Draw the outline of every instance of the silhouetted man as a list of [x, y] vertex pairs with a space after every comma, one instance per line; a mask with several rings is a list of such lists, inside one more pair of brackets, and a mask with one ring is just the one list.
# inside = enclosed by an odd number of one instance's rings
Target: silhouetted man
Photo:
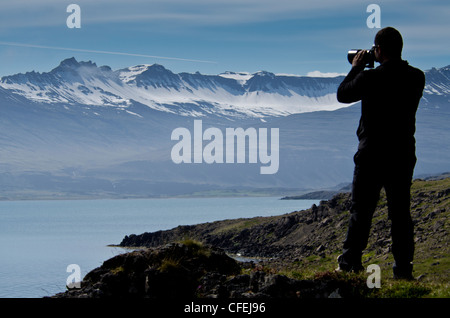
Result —
[[340, 103], [351, 103], [361, 100], [361, 116], [357, 134], [359, 141], [358, 150], [354, 157], [355, 166], [352, 189], [352, 204], [348, 230], [343, 246], [343, 254], [338, 257], [339, 269], [345, 271], [359, 271], [363, 269], [361, 260], [362, 252], [367, 246], [372, 217], [378, 202], [381, 188], [385, 188], [388, 204], [388, 212], [391, 222], [392, 250], [395, 261], [393, 269], [395, 278], [412, 279], [412, 263], [414, 251], [413, 223], [410, 214], [410, 191], [414, 167], [416, 162], [415, 149], [415, 114], [426, 82], [422, 71], [412, 67], [401, 58], [403, 43], [402, 36], [396, 29], [389, 27], [380, 30], [374, 38], [375, 60], [381, 64], [376, 69], [364, 70], [367, 51], [360, 51], [353, 60], [351, 70], [338, 88], [337, 97]]

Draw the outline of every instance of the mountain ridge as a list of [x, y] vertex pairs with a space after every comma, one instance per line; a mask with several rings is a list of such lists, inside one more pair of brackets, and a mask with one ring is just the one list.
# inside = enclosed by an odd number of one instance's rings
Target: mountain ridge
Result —
[[[96, 106], [128, 107], [135, 101], [154, 109], [179, 114], [183, 116], [201, 116], [215, 112], [233, 116], [224, 112], [232, 107], [235, 115], [262, 118], [269, 116], [284, 116], [292, 114], [328, 110], [334, 110], [348, 106], [337, 102], [335, 92], [344, 76], [320, 77], [285, 75], [277, 75], [263, 70], [252, 74], [248, 73], [225, 72], [217, 75], [205, 75], [198, 73], [188, 73], [184, 72], [176, 74], [159, 64], [143, 64], [115, 70], [108, 66], [98, 66], [92, 61], [78, 61], [73, 57], [61, 61], [59, 65], [50, 71], [39, 73], [34, 71], [5, 76], [0, 79], [0, 86], [14, 94], [23, 96], [32, 101], [51, 104], [63, 103]], [[450, 93], [450, 66], [426, 70], [427, 84], [424, 91], [425, 104], [432, 103], [435, 99], [447, 101]], [[190, 107], [176, 107], [184, 104]]]
[[[360, 104], [338, 105], [336, 110], [320, 110], [321, 101], [335, 99], [336, 89], [342, 77], [326, 78], [279, 75], [263, 71], [251, 75], [244, 72], [227, 72], [217, 75], [203, 75], [199, 73], [174, 73], [159, 65], [142, 65], [114, 71], [108, 66], [98, 66], [92, 62], [79, 62], [75, 59], [66, 59], [48, 73], [29, 72], [2, 78], [0, 82], [0, 122], [3, 130], [0, 136], [0, 197], [4, 199], [42, 197], [48, 198], [109, 197], [151, 197], [184, 195], [222, 191], [239, 190], [241, 194], [254, 193], [255, 189], [290, 189], [281, 195], [295, 195], [316, 190], [330, 190], [338, 184], [351, 182], [353, 165], [352, 158], [357, 146], [356, 129], [360, 114]], [[193, 129], [193, 120], [202, 120], [204, 127], [215, 127], [223, 131], [227, 128], [279, 128], [280, 170], [274, 175], [259, 176], [259, 166], [246, 163], [230, 165], [206, 164], [175, 164], [169, 155], [175, 142], [171, 140], [171, 132], [178, 127]], [[417, 174], [434, 174], [450, 170], [450, 132], [448, 128], [450, 113], [448, 87], [450, 66], [426, 72], [427, 86], [417, 114]]]
[[[176, 113], [176, 108], [164, 106], [190, 103], [196, 108], [209, 107], [216, 113], [231, 107], [242, 115], [253, 117], [277, 116], [309, 111], [332, 110], [345, 106], [338, 103], [334, 95], [341, 78], [316, 78], [301, 76], [279, 76], [266, 71], [256, 72], [244, 80], [224, 75], [203, 75], [199, 73], [174, 73], [159, 64], [133, 66], [114, 71], [108, 66], [98, 66], [92, 62], [79, 62], [73, 57], [62, 61], [59, 65], [49, 72], [38, 73], [34, 71], [1, 77], [0, 86], [16, 94], [24, 96], [33, 101], [52, 104], [56, 103], [81, 104], [96, 106], [115, 106], [122, 107], [129, 106], [133, 100], [152, 108]], [[181, 112], [182, 115], [195, 115], [194, 111], [186, 113]]]

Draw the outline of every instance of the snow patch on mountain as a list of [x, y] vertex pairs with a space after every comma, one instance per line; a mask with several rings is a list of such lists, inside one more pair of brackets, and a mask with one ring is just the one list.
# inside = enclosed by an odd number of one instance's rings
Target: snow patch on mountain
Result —
[[441, 96], [442, 95], [450, 95], [450, 65], [439, 69], [433, 68], [426, 72], [426, 85], [424, 90], [424, 94], [432, 94]]
[[309, 77], [330, 77], [345, 76], [346, 74], [337, 73], [329, 72], [324, 72], [326, 73], [319, 71], [311, 71], [313, 72], [308, 72], [307, 75]]
[[[343, 77], [336, 74], [315, 72], [306, 77], [288, 74], [275, 74], [264, 70], [252, 74], [245, 72], [227, 72], [216, 75], [205, 75], [198, 73], [182, 73], [176, 74], [158, 64], [132, 66], [114, 71], [108, 66], [99, 67], [93, 62], [78, 62], [74, 57], [62, 61], [55, 69], [45, 73], [30, 72], [2, 77], [0, 81], [0, 87], [15, 95], [19, 95], [35, 102], [47, 104], [82, 105], [104, 107], [128, 108], [135, 103], [143, 104], [152, 109], [180, 115], [198, 117], [213, 114], [219, 116], [232, 116], [260, 118], [271, 116], [284, 116], [293, 114], [320, 111], [331, 111], [350, 106], [337, 102], [336, 91]], [[427, 101], [437, 96], [441, 98], [450, 94], [450, 66], [439, 69], [432, 69], [426, 72], [427, 82], [423, 98]], [[131, 111], [130, 115], [141, 115]]]
[[30, 72], [3, 77], [0, 81], [0, 87], [36, 102], [52, 104], [79, 104], [93, 106], [109, 106], [125, 108], [137, 102], [157, 110], [189, 116], [198, 116], [212, 113], [229, 115], [233, 113], [252, 117], [281, 116], [297, 113], [326, 110], [333, 110], [347, 106], [337, 102], [335, 94], [339, 79], [328, 83], [312, 83], [308, 77], [296, 77], [278, 76], [270, 72], [262, 71], [252, 74], [245, 72], [227, 72], [217, 75], [208, 75], [184, 73], [176, 74], [158, 64], [146, 65], [138, 65], [114, 71], [108, 66], [97, 67], [94, 62], [77, 62], [74, 57], [61, 62], [59, 66], [47, 73]]
[[226, 78], [232, 79], [237, 81], [239, 84], [244, 85], [246, 81], [253, 77], [253, 74], [246, 72], [235, 72], [227, 71], [227, 72], [219, 74], [219, 76]]

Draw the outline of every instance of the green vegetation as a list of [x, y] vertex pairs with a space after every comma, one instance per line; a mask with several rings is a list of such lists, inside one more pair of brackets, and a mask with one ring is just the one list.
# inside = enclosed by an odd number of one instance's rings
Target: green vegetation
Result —
[[[431, 181], [421, 180], [415, 180], [411, 189], [412, 199], [411, 209], [415, 227], [416, 246], [414, 262], [414, 271], [415, 281], [393, 280], [392, 275], [393, 258], [388, 243], [384, 250], [373, 248], [370, 244], [374, 245], [374, 241], [370, 243], [363, 257], [363, 264], [366, 268], [370, 264], [378, 264], [381, 269], [381, 288], [375, 288], [371, 289], [367, 287], [366, 281], [370, 274], [364, 272], [359, 274], [335, 273], [337, 265], [336, 257], [340, 254], [339, 249], [330, 253], [316, 253], [290, 264], [286, 264], [283, 268], [277, 267], [278, 272], [295, 279], [310, 279], [314, 280], [333, 277], [337, 281], [346, 281], [348, 285], [353, 286], [361, 291], [361, 297], [380, 298], [450, 298], [450, 255], [448, 235], [449, 226], [447, 220], [450, 215], [450, 178], [440, 180]], [[384, 221], [390, 226], [387, 219], [387, 201], [383, 191], [379, 203], [379, 207], [374, 216], [373, 224]]]
[[175, 258], [169, 257], [168, 258], [164, 258], [161, 262], [161, 264], [158, 269], [162, 272], [173, 272], [179, 269], [180, 267], [180, 260]]
[[111, 269], [111, 273], [115, 275], [121, 272], [124, 272], [125, 270], [123, 266], [118, 266], [118, 267]]
[[267, 218], [261, 217], [255, 217], [255, 218], [236, 220], [231, 220], [230, 224], [224, 225], [220, 227], [219, 227], [212, 232], [212, 234], [217, 235], [229, 232], [231, 233], [232, 232], [236, 233], [245, 230], [251, 229], [251, 228], [260, 224], [267, 221]]
[[[128, 237], [125, 246], [145, 246], [147, 241], [158, 246], [172, 242], [181, 242], [184, 247], [173, 252], [167, 251], [162, 261], [157, 264], [162, 272], [177, 272], [190, 262], [183, 258], [188, 254], [197, 261], [205, 262], [211, 252], [206, 246], [214, 246], [235, 255], [253, 257], [256, 262], [252, 265], [241, 264], [241, 274], [251, 274], [257, 270], [266, 273], [283, 275], [293, 279], [317, 282], [316, 286], [326, 286], [328, 292], [337, 297], [392, 298], [450, 298], [450, 251], [448, 235], [449, 227], [447, 219], [450, 215], [450, 178], [437, 180], [414, 180], [411, 190], [411, 210], [415, 231], [414, 281], [394, 280], [392, 270], [394, 260], [391, 251], [390, 223], [386, 196], [382, 191], [372, 222], [372, 228], [367, 247], [363, 254], [362, 261], [365, 268], [372, 264], [380, 266], [381, 288], [369, 288], [367, 282], [372, 273], [362, 272], [358, 274], [335, 272], [337, 265], [337, 257], [342, 251], [342, 243], [346, 235], [351, 199], [350, 193], [341, 193], [306, 210], [293, 212], [279, 216], [246, 218], [212, 222], [186, 227], [180, 227], [164, 232], [163, 236], [158, 233], [145, 233], [140, 236]], [[331, 294], [321, 294], [318, 297], [326, 297]]]
[[[350, 286], [354, 288], [353, 295], [370, 298], [450, 298], [450, 288], [448, 283], [444, 282], [425, 280], [421, 279], [413, 281], [399, 280], [394, 280], [391, 276], [390, 270], [382, 269], [381, 280], [381, 288], [369, 288], [367, 285], [370, 273], [341, 273], [335, 272], [336, 262], [328, 262], [323, 259], [324, 264], [321, 266], [308, 266], [295, 270], [279, 272], [291, 278], [301, 280], [314, 280], [318, 281], [326, 278], [334, 280], [337, 284], [340, 283], [346, 286]], [[329, 270], [322, 271], [325, 266]]]
[[[337, 257], [341, 252], [341, 243], [346, 232], [346, 224], [349, 211], [345, 207], [348, 199], [344, 196], [338, 197], [336, 202], [339, 208], [324, 221], [323, 219], [311, 224], [314, 228], [310, 240], [305, 240], [301, 243], [312, 247], [306, 255], [300, 255], [295, 259], [279, 259], [274, 262], [262, 262], [252, 269], [243, 269], [243, 273], [259, 270], [274, 274], [281, 274], [297, 280], [331, 281], [354, 296], [369, 298], [450, 298], [450, 253], [447, 234], [449, 229], [447, 219], [450, 215], [450, 178], [439, 180], [414, 180], [411, 191], [411, 211], [415, 226], [415, 237], [416, 243], [414, 263], [414, 271], [415, 281], [394, 280], [392, 272], [393, 259], [391, 251], [390, 224], [385, 192], [383, 190], [372, 223], [372, 233], [368, 246], [363, 255], [363, 265], [378, 264], [381, 270], [381, 288], [369, 288], [366, 283], [371, 273], [336, 273]], [[274, 231], [285, 216], [265, 217], [261, 217], [223, 222], [213, 230], [211, 234], [232, 240], [236, 247], [246, 243], [239, 239], [243, 234], [254, 242], [268, 242], [268, 244], [279, 244], [283, 238], [276, 236]], [[323, 245], [322, 249], [317, 247]]]

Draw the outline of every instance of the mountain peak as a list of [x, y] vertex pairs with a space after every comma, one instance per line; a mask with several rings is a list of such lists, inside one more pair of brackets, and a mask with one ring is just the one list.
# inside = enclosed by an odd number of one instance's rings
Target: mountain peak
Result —
[[159, 64], [142, 64], [119, 70], [119, 76], [121, 80], [127, 83], [134, 81], [140, 81], [144, 78], [156, 78], [161, 76], [165, 74], [174, 75], [171, 71], [167, 69], [163, 66]]
[[259, 71], [254, 74], [255, 76], [266, 77], [275, 78], [276, 76], [275, 74], [270, 72], [264, 71]]
[[159, 64], [154, 64], [150, 65], [147, 65], [147, 67], [145, 71], [141, 73], [141, 75], [148, 76], [159, 76], [164, 74], [168, 74], [169, 76], [174, 74], [173, 72], [167, 69], [163, 66]]
[[144, 71], [138, 73], [134, 76], [134, 80], [138, 86], [143, 86], [145, 87], [149, 85], [153, 87], [164, 87], [179, 88], [180, 83], [180, 79], [179, 75], [175, 74], [171, 71], [167, 69], [163, 66], [159, 64], [153, 64], [148, 66]]
[[97, 65], [91, 61], [86, 61], [88, 62], [83, 61], [79, 62], [73, 57], [64, 60], [60, 62], [59, 66], [52, 70], [52, 72], [62, 71], [71, 70], [75, 70], [81, 67], [97, 68]]
[[64, 60], [60, 62], [59, 67], [76, 67], [80, 66], [80, 65], [77, 60], [73, 57], [65, 59]]
[[156, 64], [152, 64], [148, 66], [148, 69], [151, 69], [161, 71], [170, 71], [167, 69], [162, 65], [155, 63]]

